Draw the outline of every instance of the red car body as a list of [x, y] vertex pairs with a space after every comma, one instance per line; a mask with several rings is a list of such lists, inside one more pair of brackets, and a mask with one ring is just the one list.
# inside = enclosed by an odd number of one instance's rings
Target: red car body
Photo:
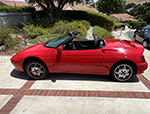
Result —
[[136, 70], [136, 74], [144, 73], [142, 72], [147, 69], [148, 65], [144, 58], [143, 54], [144, 50], [143, 46], [136, 42], [132, 41], [123, 40], [115, 39], [103, 39], [105, 45], [103, 48], [99, 49], [76, 50], [64, 50], [63, 51], [62, 46], [60, 46], [56, 48], [49, 48], [44, 46], [44, 43], [42, 43], [32, 46], [21, 51], [12, 57], [11, 60], [12, 64], [14, 65], [16, 70], [24, 72], [25, 70], [25, 64], [31, 59], [37, 59], [43, 62], [46, 66], [50, 74], [51, 73], [71, 73], [88, 74], [92, 74], [109, 75], [112, 68], [115, 64], [122, 61], [132, 63]]

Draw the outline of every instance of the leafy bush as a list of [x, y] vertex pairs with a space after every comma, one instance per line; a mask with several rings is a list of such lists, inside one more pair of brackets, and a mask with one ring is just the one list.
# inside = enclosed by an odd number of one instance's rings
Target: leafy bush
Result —
[[77, 11], [73, 10], [75, 11], [63, 11], [63, 15], [66, 17], [69, 17], [73, 19], [80, 20], [85, 20], [91, 23], [92, 26], [97, 25], [102, 27], [109, 31], [112, 31], [113, 27], [114, 27], [115, 19], [112, 18], [112, 17], [98, 13], [97, 13], [93, 11]]
[[131, 25], [133, 29], [138, 29], [138, 28], [146, 26], [148, 24], [146, 22], [136, 21], [130, 21], [128, 22], [130, 27]]
[[14, 38], [8, 37], [10, 38], [5, 39], [4, 44], [6, 47], [13, 47], [20, 43], [20, 38]]
[[88, 21], [84, 20], [80, 20], [82, 21], [78, 21], [82, 24], [88, 29], [92, 26], [91, 25]]
[[86, 21], [74, 21], [70, 23], [69, 22], [67, 29], [66, 33], [67, 32], [74, 31], [78, 31], [81, 33], [77, 35], [77, 39], [79, 40], [83, 40], [84, 39], [85, 40], [86, 39], [87, 31], [87, 30], [90, 26], [90, 24]]
[[50, 40], [52, 40], [62, 35], [63, 34], [52, 34], [48, 35], [43, 35], [31, 40], [30, 39], [30, 43], [36, 44]]
[[51, 29], [51, 33], [54, 34], [63, 34], [67, 32], [68, 23], [70, 22], [64, 21], [60, 21], [56, 23], [55, 24]]
[[114, 26], [114, 30], [115, 29], [121, 28], [121, 25], [125, 25], [125, 23], [119, 22], [115, 22]]
[[76, 31], [80, 31], [82, 33], [78, 36], [80, 40], [81, 38], [82, 40], [82, 36], [85, 40], [84, 36], [85, 37], [86, 37], [87, 29], [90, 28], [91, 24], [90, 26], [90, 23], [84, 20], [80, 21], [75, 21], [68, 23], [70, 22], [64, 21], [60, 21], [55, 23], [55, 25], [53, 22], [51, 26], [50, 24], [48, 28], [44, 28], [45, 26], [46, 25], [41, 22], [40, 24], [40, 22], [31, 24], [24, 25], [23, 30], [29, 35], [35, 38], [36, 37], [43, 35], [58, 34], [64, 34], [68, 32], [76, 30]]
[[20, 39], [18, 38], [12, 38], [10, 35], [13, 30], [12, 29], [12, 28], [7, 27], [3, 29], [0, 28], [0, 45], [5, 45], [7, 47], [12, 47], [20, 43]]
[[28, 24], [24, 26], [23, 29], [27, 34], [33, 37], [42, 36], [40, 35], [46, 34], [50, 34], [50, 29], [46, 28], [48, 29], [44, 29], [44, 28], [40, 26], [36, 26], [33, 24]]
[[94, 26], [93, 30], [94, 28], [93, 32], [94, 36], [97, 36], [99, 38], [97, 39], [105, 38], [109, 38], [113, 39], [114, 38], [109, 31], [105, 30], [105, 29], [98, 26]]
[[35, 10], [35, 8], [34, 7], [24, 6], [23, 7], [17, 6], [0, 6], [0, 12], [34, 12]]
[[0, 41], [0, 45], [4, 45], [4, 43], [5, 39], [10, 38], [11, 38], [10, 34], [11, 32], [10, 28], [3, 28], [5, 29], [0, 28], [0, 37], [1, 35]]

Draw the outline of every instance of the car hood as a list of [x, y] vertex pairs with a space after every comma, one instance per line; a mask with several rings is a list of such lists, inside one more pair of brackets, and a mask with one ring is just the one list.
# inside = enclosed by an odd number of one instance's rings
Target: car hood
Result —
[[104, 40], [106, 45], [103, 49], [104, 51], [107, 50], [118, 51], [123, 54], [127, 54], [131, 56], [135, 56], [140, 54], [143, 55], [144, 49], [144, 47], [140, 44], [136, 42], [128, 40], [113, 39], [106, 39]]
[[35, 57], [40, 57], [38, 56], [43, 57], [51, 54], [51, 52], [55, 49], [53, 48], [48, 48], [43, 46], [44, 42], [42, 43], [40, 43], [29, 47], [17, 53], [16, 56], [20, 56], [20, 57], [24, 58], [32, 56]]

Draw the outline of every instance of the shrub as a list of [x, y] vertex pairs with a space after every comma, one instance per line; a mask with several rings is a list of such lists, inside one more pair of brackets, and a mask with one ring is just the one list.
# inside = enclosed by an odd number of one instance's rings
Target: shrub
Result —
[[20, 43], [20, 39], [18, 38], [12, 38], [10, 35], [13, 30], [12, 28], [7, 27], [3, 29], [0, 28], [0, 45], [5, 45], [7, 47], [12, 47]]
[[84, 20], [80, 21], [73, 21], [69, 23], [70, 22], [65, 21], [61, 21], [57, 22], [54, 24], [54, 21], [51, 26], [50, 24], [48, 28], [44, 28], [45, 26], [46, 25], [41, 22], [30, 24], [24, 25], [23, 30], [29, 35], [35, 38], [36, 37], [43, 35], [58, 34], [64, 34], [68, 32], [76, 30], [76, 31], [80, 31], [81, 33], [82, 34], [78, 35], [78, 38], [81, 39], [85, 39], [88, 27], [89, 29], [91, 25], [90, 24], [90, 23]]
[[34, 7], [26, 6], [21, 7], [19, 6], [0, 6], [0, 12], [34, 12], [35, 10], [35, 8]]
[[80, 23], [84, 25], [84, 27], [85, 25], [88, 30], [91, 26], [91, 25], [88, 21], [84, 20], [81, 20]]
[[51, 33], [54, 34], [62, 34], [66, 33], [68, 25], [69, 22], [65, 21], [60, 21], [56, 23], [55, 24], [51, 29]]
[[20, 43], [20, 38], [14, 38], [10, 37], [6, 39], [5, 38], [4, 45], [7, 47], [13, 47]]
[[88, 22], [84, 21], [74, 21], [70, 23], [69, 22], [67, 29], [66, 33], [67, 32], [74, 31], [78, 31], [81, 33], [77, 35], [77, 39], [79, 40], [83, 40], [84, 39], [85, 41], [87, 33], [87, 28], [88, 30], [89, 26]]
[[30, 39], [30, 43], [36, 44], [50, 40], [52, 40], [62, 35], [63, 34], [52, 34], [48, 35], [43, 35], [31, 40]]
[[27, 34], [33, 37], [42, 36], [40, 35], [46, 34], [50, 34], [50, 29], [46, 28], [48, 29], [44, 29], [44, 28], [40, 26], [36, 26], [33, 24], [28, 24], [24, 26], [23, 29]]
[[105, 30], [105, 29], [98, 26], [94, 26], [93, 30], [94, 28], [93, 32], [94, 36], [97, 36], [99, 38], [97, 39], [105, 38], [109, 38], [113, 39], [114, 38], [109, 31]]
[[97, 25], [102, 27], [109, 31], [112, 31], [113, 27], [114, 27], [115, 19], [112, 18], [112, 17], [98, 13], [97, 13], [93, 11], [77, 11], [73, 10], [75, 11], [63, 11], [63, 14], [65, 17], [69, 17], [73, 19], [81, 20], [85, 20], [91, 23], [92, 26]]
[[114, 30], [115, 29], [121, 28], [121, 25], [125, 25], [125, 23], [119, 22], [115, 22], [114, 26]]
[[11, 38], [10, 34], [11, 32], [10, 28], [3, 28], [5, 29], [0, 28], [0, 37], [1, 35], [0, 41], [0, 45], [4, 45], [4, 42], [6, 38]]
[[138, 28], [146, 26], [148, 24], [146, 22], [136, 21], [130, 21], [128, 22], [130, 27], [131, 25], [133, 29], [138, 29]]

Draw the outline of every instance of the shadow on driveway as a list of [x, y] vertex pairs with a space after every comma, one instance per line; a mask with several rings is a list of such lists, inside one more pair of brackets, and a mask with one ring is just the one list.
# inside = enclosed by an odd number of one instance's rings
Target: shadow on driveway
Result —
[[[67, 80], [78, 81], [76, 80], [81, 81], [96, 81], [111, 82], [116, 82], [110, 77], [112, 76], [106, 75], [98, 75], [82, 74], [74, 74], [58, 73], [52, 73], [48, 75], [44, 80], [50, 80], [55, 83], [57, 80]], [[17, 71], [14, 69], [10, 74], [12, 77], [26, 80], [30, 80], [30, 77], [25, 74], [25, 73]], [[134, 78], [130, 81], [125, 83], [139, 82], [139, 80], [135, 75]], [[117, 82], [120, 83], [124, 83], [122, 82]]]

